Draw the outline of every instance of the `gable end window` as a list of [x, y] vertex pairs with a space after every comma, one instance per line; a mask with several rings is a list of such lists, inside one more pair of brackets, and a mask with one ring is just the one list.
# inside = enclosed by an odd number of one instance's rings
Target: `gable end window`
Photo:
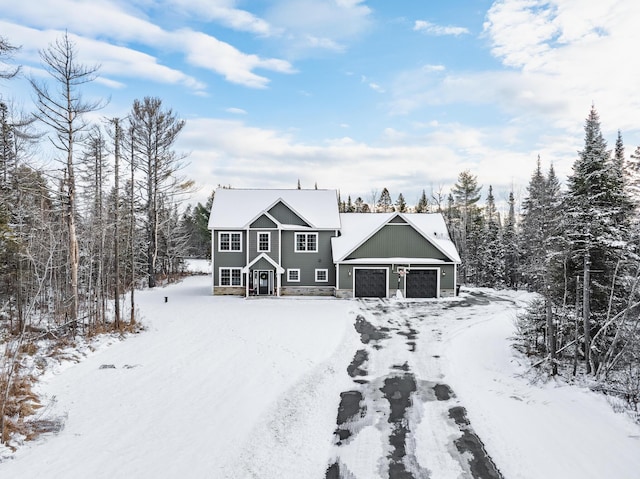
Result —
[[242, 286], [242, 277], [241, 268], [219, 268], [219, 286]]
[[328, 270], [326, 269], [316, 269], [315, 272], [315, 281], [318, 282], [328, 282]]
[[318, 252], [318, 233], [295, 233], [295, 252]]
[[239, 232], [219, 232], [218, 239], [218, 251], [223, 252], [242, 252], [242, 240], [241, 242], [242, 234]]
[[270, 252], [270, 232], [259, 232], [257, 235], [257, 251], [262, 252]]
[[290, 282], [300, 282], [300, 269], [288, 269], [287, 272], [287, 280]]

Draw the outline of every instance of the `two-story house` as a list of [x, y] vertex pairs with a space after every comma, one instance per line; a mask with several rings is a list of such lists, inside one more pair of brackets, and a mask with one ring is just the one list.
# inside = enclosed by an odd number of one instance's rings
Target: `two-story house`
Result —
[[312, 295], [333, 295], [341, 297], [388, 297], [399, 292], [407, 297], [437, 297], [455, 294], [459, 256], [449, 236], [441, 214], [372, 213], [339, 213], [337, 192], [333, 190], [298, 190], [218, 189], [215, 194], [209, 224], [212, 235], [212, 271], [213, 293], [251, 296]]

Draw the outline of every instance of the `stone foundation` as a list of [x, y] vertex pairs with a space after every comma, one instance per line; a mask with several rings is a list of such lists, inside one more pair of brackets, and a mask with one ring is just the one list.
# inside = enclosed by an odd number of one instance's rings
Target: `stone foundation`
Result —
[[334, 296], [335, 288], [332, 286], [317, 287], [311, 286], [312, 287], [296, 286], [282, 286], [280, 290], [280, 295], [283, 296]]
[[245, 296], [246, 292], [245, 287], [229, 287], [227, 286], [223, 287], [215, 286], [213, 290], [213, 294], [217, 296], [218, 295], [226, 295]]

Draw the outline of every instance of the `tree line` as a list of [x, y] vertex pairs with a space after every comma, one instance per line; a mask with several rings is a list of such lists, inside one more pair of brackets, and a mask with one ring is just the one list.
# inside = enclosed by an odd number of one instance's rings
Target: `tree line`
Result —
[[521, 205], [517, 205], [513, 191], [509, 192], [506, 215], [497, 210], [493, 189], [490, 185], [484, 200], [477, 176], [468, 170], [460, 173], [450, 192], [444, 195], [441, 189], [428, 200], [424, 190], [415, 206], [408, 206], [401, 192], [394, 203], [387, 188], [372, 191], [367, 202], [360, 197], [338, 200], [340, 212], [392, 212], [441, 213], [462, 259], [458, 277], [461, 284], [484, 287], [524, 289], [539, 293], [539, 297], [518, 320], [518, 346], [524, 353], [541, 357], [535, 364], [553, 375], [563, 373], [591, 378], [596, 386], [623, 398], [636, 409], [640, 401], [640, 263], [639, 251], [640, 146], [627, 158], [621, 133], [617, 135], [613, 149], [609, 149], [603, 136], [598, 112], [592, 107], [585, 122], [584, 146], [575, 159], [572, 172], [563, 188], [552, 164], [545, 170], [538, 158]]
[[[78, 63], [76, 46], [65, 33], [39, 53], [46, 78], [28, 78], [34, 97], [33, 112], [21, 112], [8, 100], [0, 96], [0, 331], [5, 342], [0, 381], [0, 440], [5, 444], [13, 432], [27, 428], [23, 411], [29, 411], [34, 397], [20, 393], [29, 374], [19, 372], [25, 353], [44, 339], [59, 339], [102, 332], [131, 330], [136, 327], [135, 288], [144, 285], [151, 287], [182, 271], [182, 261], [190, 235], [179, 206], [194, 184], [181, 175], [185, 157], [174, 150], [174, 144], [186, 123], [157, 97], [135, 99], [127, 116], [90, 121], [107, 104], [104, 99], [88, 100], [83, 95], [85, 87], [99, 76], [99, 66]], [[19, 68], [9, 67], [7, 61], [16, 48], [4, 38], [0, 38], [0, 74], [7, 83], [19, 73]], [[39, 153], [48, 144], [55, 150], [54, 166], [44, 167]]]

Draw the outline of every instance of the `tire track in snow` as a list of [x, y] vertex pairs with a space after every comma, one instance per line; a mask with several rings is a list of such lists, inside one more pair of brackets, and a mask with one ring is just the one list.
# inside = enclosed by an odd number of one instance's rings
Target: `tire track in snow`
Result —
[[[441, 332], [437, 325], [437, 317], [446, 309], [452, 307], [452, 303], [421, 302], [390, 302], [386, 300], [360, 300], [359, 304], [361, 312], [354, 324], [363, 346], [355, 352], [347, 371], [353, 382], [353, 388], [341, 393], [334, 436], [334, 456], [325, 473], [325, 479], [366, 479], [377, 477], [395, 479], [440, 478], [445, 470], [451, 477], [502, 479], [501, 475], [484, 449], [481, 441], [472, 429], [465, 411], [448, 385], [417, 376], [415, 365], [430, 353], [419, 349], [418, 344], [431, 344], [441, 340]], [[487, 304], [486, 298], [474, 298], [455, 306], [475, 306]], [[429, 445], [436, 443], [437, 450], [426, 453], [418, 449], [418, 439]], [[440, 367], [434, 367], [428, 379], [439, 379]], [[436, 439], [424, 440], [426, 427]], [[429, 333], [429, 338], [419, 342], [417, 337]], [[434, 354], [429, 360], [435, 364], [439, 358]], [[465, 309], [465, 316], [472, 312]], [[420, 424], [428, 419], [430, 423]]]

